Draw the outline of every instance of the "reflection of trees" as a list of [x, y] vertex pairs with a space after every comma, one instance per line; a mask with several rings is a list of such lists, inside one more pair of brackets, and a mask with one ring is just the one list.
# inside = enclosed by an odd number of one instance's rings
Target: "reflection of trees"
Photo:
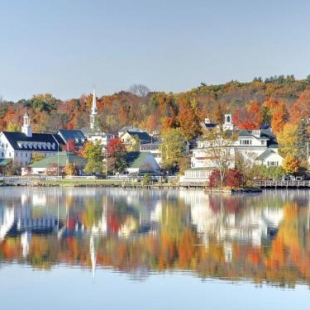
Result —
[[102, 215], [102, 210], [103, 212], [102, 206], [102, 202], [94, 198], [86, 198], [85, 201], [84, 208], [81, 212], [81, 217], [82, 221], [86, 228], [90, 229], [92, 227], [98, 223]]
[[[299, 207], [305, 202], [293, 202], [281, 204], [282, 198], [270, 200], [262, 195], [244, 196], [221, 196], [220, 199], [210, 198], [208, 204], [201, 200], [201, 209], [210, 208], [206, 216], [213, 215], [223, 224], [230, 215], [245, 217], [251, 214], [262, 213], [266, 208], [261, 208], [274, 204], [283, 211], [284, 217], [274, 238], [263, 242], [258, 246], [236, 239], [222, 240], [218, 239], [216, 234], [208, 236], [207, 247], [198, 231], [191, 226], [191, 215], [188, 203], [181, 199], [161, 199], [161, 212], [157, 230], [141, 233], [137, 230], [128, 238], [120, 238], [117, 233], [100, 234], [96, 236], [96, 262], [97, 266], [111, 267], [122, 272], [128, 272], [140, 279], [145, 277], [150, 271], [179, 270], [188, 270], [203, 278], [213, 277], [233, 280], [248, 279], [256, 283], [271, 283], [279, 285], [292, 286], [299, 282], [304, 283], [310, 283], [310, 258], [308, 254], [310, 250], [308, 216], [309, 208]], [[49, 269], [59, 263], [91, 268], [91, 255], [89, 249], [89, 236], [87, 232], [84, 236], [77, 238], [73, 236], [59, 240], [56, 234], [46, 235], [34, 235], [31, 239], [28, 256], [24, 259], [21, 247], [20, 236], [6, 238], [0, 245], [0, 260], [12, 262], [26, 262], [37, 268]], [[115, 225], [121, 225], [133, 219], [138, 223], [140, 212], [123, 198], [115, 200], [109, 198], [104, 200], [107, 210], [107, 221], [113, 220]], [[83, 207], [71, 207], [71, 211], [79, 214], [85, 226], [89, 229], [102, 218], [103, 207], [102, 198], [87, 197], [84, 201]]]

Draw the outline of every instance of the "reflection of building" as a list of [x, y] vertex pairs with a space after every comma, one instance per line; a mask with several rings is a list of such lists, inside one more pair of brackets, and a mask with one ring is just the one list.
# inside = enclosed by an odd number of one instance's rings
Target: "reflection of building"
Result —
[[3, 207], [4, 208], [0, 208], [0, 241], [4, 239], [6, 235], [13, 225], [14, 223], [14, 210], [13, 208]]
[[59, 222], [57, 218], [53, 216], [49, 215], [45, 215], [34, 217], [32, 213], [31, 208], [23, 206], [22, 208], [15, 208], [3, 207], [0, 217], [0, 240], [5, 238], [7, 234], [17, 235], [22, 234], [26, 232], [39, 233], [47, 233], [51, 232], [58, 227]]
[[[227, 245], [225, 251], [226, 257], [231, 257], [229, 247], [230, 241], [234, 240], [239, 242], [248, 243], [255, 247], [260, 247], [262, 240], [270, 238], [272, 233], [277, 231], [278, 227], [284, 216], [283, 210], [269, 207], [263, 209], [259, 208], [243, 208], [237, 205], [241, 203], [238, 197], [229, 197], [229, 200], [225, 200], [225, 196], [221, 195], [215, 196], [207, 195], [204, 193], [195, 192], [193, 196], [188, 194], [185, 197], [186, 202], [191, 205], [191, 214], [192, 222], [195, 226], [198, 233], [202, 234], [202, 239], [207, 247], [209, 237], [215, 237], [217, 240], [226, 241]], [[211, 203], [211, 201], [217, 200], [219, 208], [215, 208]], [[237, 206], [235, 211], [228, 208], [231, 204]]]

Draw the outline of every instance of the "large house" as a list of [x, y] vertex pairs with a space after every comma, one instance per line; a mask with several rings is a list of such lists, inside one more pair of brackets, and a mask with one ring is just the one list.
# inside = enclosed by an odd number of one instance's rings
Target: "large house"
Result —
[[241, 130], [238, 134], [238, 138], [235, 144], [235, 148], [236, 152], [240, 154], [247, 163], [251, 164], [255, 163], [264, 165], [268, 167], [276, 167], [281, 166], [283, 161], [283, 157], [278, 154], [278, 144], [275, 136], [270, 129], [259, 129], [257, 130]]
[[[221, 152], [226, 152], [227, 158], [226, 164], [228, 168], [234, 168], [236, 157], [242, 158], [248, 165], [259, 164], [269, 167], [277, 167], [282, 165], [283, 157], [278, 154], [278, 144], [275, 136], [270, 129], [244, 130], [238, 131], [232, 123], [231, 116], [226, 113], [222, 131], [225, 131], [237, 134], [236, 140], [232, 140], [230, 143], [220, 139], [217, 141], [218, 145], [222, 150]], [[210, 141], [208, 141], [202, 136], [197, 142], [197, 147], [192, 150], [191, 165], [191, 169], [185, 171], [185, 176], [182, 177], [180, 181], [184, 183], [189, 182], [195, 182], [199, 181], [204, 182], [208, 181], [209, 176], [216, 167], [216, 155], [210, 151]], [[203, 124], [203, 130], [209, 130], [218, 128], [217, 124], [212, 124], [207, 118]]]
[[29, 115], [26, 113], [24, 116], [23, 121], [22, 132], [12, 132], [4, 131], [0, 133], [0, 160], [4, 159], [8, 159], [17, 164], [21, 166], [24, 166], [29, 164], [35, 153], [41, 154], [45, 157], [53, 156], [54, 155], [61, 150], [61, 144], [64, 143], [60, 137], [55, 134], [45, 133], [32, 133], [32, 127], [31, 127]]

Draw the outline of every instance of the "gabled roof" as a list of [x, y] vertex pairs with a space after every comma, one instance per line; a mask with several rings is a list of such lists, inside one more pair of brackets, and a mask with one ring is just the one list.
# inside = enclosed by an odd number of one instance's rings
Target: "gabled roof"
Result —
[[86, 139], [86, 137], [82, 131], [80, 130], [59, 130], [57, 134], [60, 135], [65, 142], [66, 143], [70, 140], [74, 140], [75, 144], [78, 145], [83, 145]]
[[73, 163], [77, 166], [83, 166], [86, 164], [87, 160], [71, 152], [68, 152], [64, 151], [52, 156], [50, 156], [38, 161], [36, 161], [29, 165], [29, 167], [34, 168], [46, 168], [53, 164], [57, 164], [57, 166], [59, 162], [59, 166], [64, 167], [69, 161], [69, 163]]
[[281, 157], [277, 152], [271, 149], [268, 149], [261, 154], [254, 160], [257, 160], [262, 161], [269, 157], [271, 155], [276, 154], [280, 157]]
[[56, 135], [47, 133], [34, 133], [29, 137], [25, 134], [21, 132], [12, 132], [2, 131], [3, 134], [7, 139], [10, 144], [13, 148], [15, 150], [20, 150], [29, 151], [30, 149], [26, 144], [25, 142], [33, 143], [37, 142], [38, 143], [42, 143], [42, 147], [46, 147], [45, 148], [37, 149], [32, 148], [31, 150], [34, 151], [45, 151], [43, 152], [51, 151], [56, 152], [58, 147]]
[[150, 135], [146, 132], [142, 131], [133, 131], [129, 130], [131, 131], [126, 131], [123, 135], [127, 132], [130, 136], [134, 137], [137, 136], [141, 144], [142, 143], [151, 143], [152, 139]]
[[13, 161], [10, 159], [0, 159], [0, 166], [5, 166], [9, 163]]
[[200, 127], [201, 125], [202, 129], [206, 129], [208, 130], [213, 129], [219, 126], [215, 123], [207, 122], [200, 122]]
[[261, 129], [260, 131], [260, 135], [261, 136], [257, 137], [254, 135], [252, 130], [243, 130], [239, 131], [238, 136], [241, 137], [249, 137], [247, 138], [254, 137], [260, 140], [267, 140], [267, 147], [273, 148], [277, 148], [278, 146], [278, 144], [275, 136], [271, 131], [270, 129]]
[[126, 155], [126, 161], [129, 167], [134, 168], [138, 168], [143, 164], [145, 160], [148, 156], [151, 153], [147, 152], [128, 152]]
[[[154, 168], [153, 166], [156, 165], [156, 168], [160, 169], [160, 168], [155, 159], [153, 155], [149, 152], [128, 152], [126, 156], [126, 161], [128, 165], [128, 167], [133, 168], [144, 168], [141, 166], [143, 166], [149, 162], [152, 166], [152, 168]], [[150, 169], [151, 167], [151, 166], [149, 167]]]

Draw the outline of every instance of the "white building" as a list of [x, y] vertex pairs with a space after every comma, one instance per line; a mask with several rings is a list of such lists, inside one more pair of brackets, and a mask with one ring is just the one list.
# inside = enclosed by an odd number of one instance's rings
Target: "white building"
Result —
[[29, 115], [25, 113], [23, 120], [22, 132], [12, 132], [4, 131], [0, 133], [0, 159], [10, 159], [14, 162], [22, 166], [29, 164], [34, 153], [38, 153], [42, 154], [46, 157], [55, 155], [59, 150], [61, 141], [59, 137], [53, 134], [41, 133], [32, 133], [32, 127], [31, 127]]

